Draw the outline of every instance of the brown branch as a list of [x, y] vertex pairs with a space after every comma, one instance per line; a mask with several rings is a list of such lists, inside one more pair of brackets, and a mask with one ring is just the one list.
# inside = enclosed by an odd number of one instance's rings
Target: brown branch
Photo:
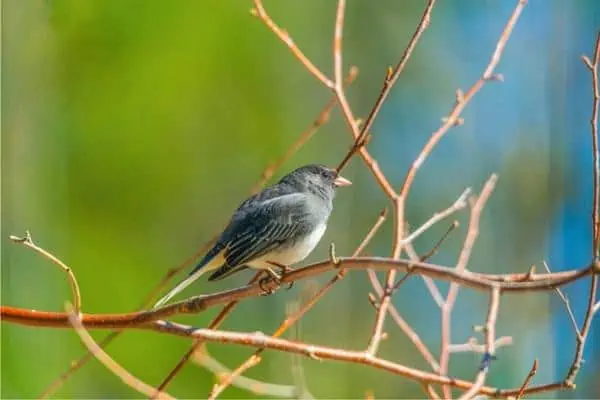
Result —
[[[420, 338], [420, 337], [408, 323], [402, 318], [400, 314], [394, 306], [390, 303], [388, 310], [392, 318], [406, 336], [408, 337], [431, 367], [433, 371], [439, 371], [439, 364], [428, 348]], [[383, 298], [384, 294], [383, 288], [379, 282], [374, 271], [372, 270], [368, 270], [369, 277], [371, 281], [371, 284], [379, 299]]]
[[[563, 271], [550, 274], [536, 274], [528, 281], [513, 280], [513, 274], [484, 274], [467, 271], [459, 272], [452, 268], [426, 263], [377, 257], [339, 257], [337, 266], [328, 260], [297, 269], [285, 275], [280, 282], [286, 283], [315, 276], [322, 273], [340, 268], [361, 270], [370, 269], [385, 271], [393, 268], [405, 272], [410, 269], [413, 274], [423, 275], [442, 280], [456, 282], [473, 289], [487, 291], [496, 285], [504, 292], [511, 292], [520, 294], [538, 291], [548, 291], [571, 283], [596, 272], [593, 265], [574, 270]], [[83, 323], [88, 328], [123, 329], [138, 326], [179, 314], [196, 314], [218, 305], [241, 299], [260, 296], [263, 291], [257, 283], [225, 291], [197, 296], [153, 310], [119, 314], [82, 314]], [[0, 306], [0, 317], [6, 322], [32, 326], [65, 327], [67, 323], [67, 315], [63, 313], [31, 310], [8, 306]], [[268, 282], [263, 285], [267, 289], [276, 289], [277, 283]]]
[[61, 268], [67, 275], [73, 298], [73, 307], [76, 314], [81, 314], [81, 297], [78, 283], [72, 270], [63, 262], [55, 256], [44, 249], [38, 246], [33, 242], [32, 237], [29, 231], [26, 231], [25, 237], [19, 237], [12, 235], [8, 238], [14, 242], [22, 245], [33, 250]]
[[592, 91], [593, 95], [592, 108], [592, 115], [590, 119], [592, 143], [593, 161], [593, 194], [592, 217], [592, 225], [593, 239], [592, 243], [593, 257], [600, 257], [599, 249], [600, 233], [599, 210], [600, 182], [600, 157], [598, 147], [598, 111], [600, 98], [600, 94], [598, 82], [598, 68], [600, 53], [600, 33], [598, 33], [592, 62], [587, 56], [582, 56], [585, 65], [589, 69], [592, 76]]
[[[478, 236], [479, 230], [479, 222], [481, 213], [495, 186], [497, 179], [497, 175], [492, 175], [488, 180], [484, 186], [481, 193], [472, 206], [468, 230], [456, 267], [456, 272], [465, 272], [466, 268], [471, 255], [472, 248]], [[450, 357], [449, 346], [451, 342], [451, 315], [458, 293], [459, 285], [453, 282], [450, 286], [446, 300], [442, 307], [441, 324], [441, 345], [439, 361], [440, 363], [440, 374], [445, 375], [448, 373], [448, 368]], [[443, 389], [445, 399], [451, 397], [451, 392], [449, 386], [444, 386]], [[497, 289], [492, 286], [491, 290]]]
[[[271, 179], [275, 172], [301, 148], [311, 139], [321, 126], [328, 122], [333, 108], [337, 102], [337, 98], [334, 94], [328, 101], [308, 128], [300, 134], [298, 138], [287, 150], [281, 157], [272, 163], [262, 172], [260, 180], [255, 184], [250, 193], [255, 193], [263, 187], [269, 179]], [[356, 78], [358, 74], [358, 68], [352, 65], [344, 81], [344, 85], [350, 85]]]
[[[572, 309], [570, 305], [570, 301], [569, 300], [560, 288], [556, 288], [556, 291], [564, 304], [568, 314], [571, 320], [572, 325], [577, 337], [579, 338], [581, 337], [581, 333], [576, 319]], [[544, 260], [543, 264], [547, 272], [552, 273], [547, 263]]]
[[67, 311], [70, 323], [90, 353], [96, 358], [125, 384], [131, 388], [148, 397], [153, 397], [159, 394], [158, 398], [167, 399], [172, 399], [174, 398], [166, 393], [160, 393], [154, 388], [132, 375], [125, 369], [117, 363], [99, 346], [85, 329], [77, 313], [72, 310]]
[[423, 261], [427, 261], [437, 253], [441, 247], [443, 243], [455, 229], [459, 227], [459, 223], [456, 219], [447, 229], [442, 236], [428, 252], [422, 256], [419, 257], [419, 260]]
[[518, 400], [522, 397], [527, 387], [537, 372], [538, 365], [538, 361], [536, 358], [525, 380], [522, 385], [520, 390], [516, 398]]
[[219, 383], [214, 385], [208, 398], [210, 400], [215, 400], [228, 386], [232, 384], [234, 380], [240, 376], [247, 370], [252, 367], [256, 365], [261, 361], [261, 357], [255, 354], [250, 357], [236, 369], [230, 373], [225, 375], [221, 378]]
[[262, 0], [254, 0], [255, 9], [250, 10], [252, 14], [260, 19], [270, 30], [274, 32], [279, 39], [285, 44], [296, 58], [303, 64], [305, 68], [328, 88], [333, 89], [334, 83], [313, 64], [296, 45], [288, 33], [277, 25], [266, 12], [262, 3]]
[[487, 376], [491, 362], [495, 356], [495, 342], [495, 331], [500, 299], [500, 289], [495, 288], [491, 291], [490, 296], [487, 320], [485, 326], [485, 350], [483, 364], [474, 381], [474, 385], [465, 393], [460, 398], [460, 400], [467, 400], [473, 398], [478, 394], [481, 387], [485, 384], [485, 380]]
[[593, 226], [594, 244], [592, 251], [593, 264], [595, 268], [595, 272], [590, 279], [590, 285], [587, 305], [582, 327], [580, 331], [581, 335], [576, 338], [576, 348], [574, 357], [564, 382], [569, 385], [574, 385], [575, 379], [581, 367], [584, 348], [594, 314], [593, 312], [596, 301], [596, 295], [598, 284], [598, 275], [600, 272], [600, 264], [598, 260], [599, 255], [598, 251], [598, 237], [600, 233], [598, 222], [598, 193], [600, 189], [600, 173], [598, 147], [598, 129], [597, 125], [599, 96], [598, 77], [598, 68], [600, 60], [600, 31], [596, 38], [593, 62], [590, 63], [588, 58], [585, 66], [589, 68], [592, 75], [593, 103], [593, 110], [591, 122], [591, 129], [593, 148], [593, 159], [594, 163], [593, 180], [594, 194], [593, 199], [592, 222]]
[[364, 146], [368, 134], [360, 132], [358, 120], [354, 116], [345, 94], [341, 79], [342, 51], [343, 28], [345, 5], [345, 0], [339, 0], [336, 12], [336, 22], [334, 32], [333, 50], [334, 68], [337, 72], [333, 88], [332, 88], [337, 99], [345, 121], [354, 139], [353, 145], [338, 167], [340, 171], [349, 160], [350, 156], [358, 152], [365, 163], [372, 173], [379, 185], [389, 198], [393, 198], [395, 194], [391, 185], [388, 180], [380, 169], [377, 163]]
[[431, 18], [431, 13], [435, 3], [435, 0], [429, 0], [427, 5], [422, 15], [421, 19], [402, 56], [395, 68], [391, 72], [388, 70], [385, 77], [384, 82], [374, 106], [366, 119], [362, 129], [361, 135], [364, 135], [370, 131], [374, 121], [389, 93], [403, 71], [416, 46], [422, 35], [429, 26]]
[[[443, 376], [402, 365], [382, 358], [370, 356], [365, 351], [354, 351], [337, 348], [308, 344], [277, 338], [270, 337], [259, 332], [232, 332], [193, 327], [168, 321], [156, 321], [138, 328], [189, 338], [211, 342], [239, 345], [258, 348], [264, 348], [302, 355], [314, 359], [348, 362], [365, 365], [424, 383], [447, 384], [460, 389], [470, 389], [474, 383], [464, 380]], [[499, 397], [505, 397], [509, 395], [518, 393], [519, 388], [502, 391], [496, 388], [483, 386], [478, 393]], [[547, 387], [536, 387], [528, 389], [534, 392], [544, 391]], [[562, 388], [562, 386], [555, 385], [550, 387], [554, 390]], [[67, 321], [66, 328], [71, 327]]]
[[[432, 298], [438, 306], [441, 308], [444, 302], [442, 295], [439, 289], [432, 278], [425, 275], [421, 275], [421, 279], [422, 279]], [[407, 243], [404, 247], [411, 260], [416, 261], [421, 261], [419, 256], [414, 249], [411, 243]]]
[[[470, 389], [474, 384], [468, 381], [447, 377], [398, 364], [378, 357], [373, 357], [362, 351], [353, 351], [301, 343], [267, 336], [261, 333], [250, 333], [230, 332], [194, 327], [167, 321], [154, 321], [143, 324], [123, 326], [121, 328], [131, 328], [147, 330], [210, 342], [227, 343], [253, 347], [270, 349], [299, 354], [312, 358], [349, 362], [366, 365], [425, 383], [442, 384], [447, 384], [460, 389]], [[520, 387], [502, 390], [497, 388], [484, 386], [480, 389], [479, 393], [495, 397], [503, 397], [514, 396], [520, 392]], [[529, 387], [524, 394], [532, 394], [570, 388], [563, 382]], [[70, 328], [69, 314], [65, 313], [66, 317], [65, 321], [51, 320], [51, 324], [44, 326], [59, 328]], [[96, 329], [103, 327], [98, 324], [86, 325], [85, 313], [81, 321], [87, 329]], [[3, 320], [5, 311], [14, 308], [2, 306], [2, 313]], [[54, 314], [25, 310], [37, 314]]]

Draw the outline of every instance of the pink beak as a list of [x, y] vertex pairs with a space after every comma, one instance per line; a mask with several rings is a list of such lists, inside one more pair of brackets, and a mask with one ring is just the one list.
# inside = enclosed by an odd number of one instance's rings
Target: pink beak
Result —
[[343, 176], [338, 176], [334, 181], [334, 185], [337, 187], [349, 186], [353, 183], [347, 179], [342, 177]]

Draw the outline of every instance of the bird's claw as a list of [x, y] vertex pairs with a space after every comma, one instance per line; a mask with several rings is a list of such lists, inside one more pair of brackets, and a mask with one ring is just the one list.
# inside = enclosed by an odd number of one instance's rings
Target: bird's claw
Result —
[[265, 285], [270, 282], [271, 278], [272, 277], [267, 276], [259, 280], [259, 286], [262, 291], [261, 295], [263, 296], [267, 296], [272, 294], [274, 292], [273, 289], [269, 288], [265, 288]]

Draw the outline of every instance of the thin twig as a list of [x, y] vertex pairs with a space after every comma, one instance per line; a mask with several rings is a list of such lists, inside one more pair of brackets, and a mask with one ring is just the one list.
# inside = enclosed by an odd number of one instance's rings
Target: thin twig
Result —
[[484, 359], [481, 367], [474, 381], [474, 385], [465, 393], [460, 398], [460, 400], [468, 400], [476, 396], [479, 392], [480, 388], [484, 386], [491, 362], [495, 357], [495, 353], [496, 349], [495, 345], [496, 341], [495, 338], [496, 322], [499, 308], [500, 296], [500, 291], [497, 287], [491, 290], [489, 304], [488, 315], [485, 327], [485, 348]]
[[[437, 372], [439, 369], [439, 364], [428, 348], [420, 338], [420, 337], [410, 325], [410, 324], [403, 319], [400, 314], [394, 306], [391, 303], [388, 308], [388, 311], [394, 321], [399, 327], [404, 334], [408, 337], [431, 367], [433, 371]], [[383, 297], [384, 293], [383, 288], [379, 282], [375, 273], [373, 270], [369, 269], [368, 274], [371, 284], [379, 299]]]
[[403, 182], [400, 192], [400, 196], [406, 198], [416, 174], [416, 173], [433, 149], [450, 128], [455, 126], [462, 112], [472, 98], [484, 85], [493, 76], [493, 72], [500, 60], [503, 50], [517, 21], [528, 0], [519, 0], [502, 33], [486, 69], [481, 77], [466, 93], [462, 94], [443, 123], [432, 135], [418, 156], [413, 163]]
[[[441, 308], [444, 302], [444, 300], [440, 291], [433, 279], [431, 277], [421, 274], [421, 279], [422, 279], [432, 298], [436, 302], [437, 306]], [[404, 248], [411, 260], [416, 261], [420, 261], [420, 257], [415, 250], [411, 242], [404, 246]]]
[[67, 311], [70, 323], [86, 347], [99, 361], [125, 384], [131, 388], [148, 397], [153, 397], [159, 394], [158, 398], [167, 399], [173, 399], [173, 397], [166, 393], [159, 393], [158, 390], [149, 385], [132, 375], [125, 369], [113, 360], [93, 339], [83, 326], [80, 318], [77, 313], [68, 306]]
[[590, 71], [592, 78], [592, 92], [593, 96], [592, 107], [592, 114], [590, 119], [593, 157], [593, 193], [592, 216], [592, 228], [593, 236], [592, 247], [594, 257], [599, 257], [600, 225], [599, 212], [600, 180], [600, 156], [598, 146], [598, 113], [600, 97], [600, 91], [598, 83], [598, 65], [600, 54], [600, 32], [598, 35], [592, 61], [586, 56], [582, 57], [584, 63]]
[[516, 397], [517, 400], [521, 399], [527, 387], [537, 372], [538, 365], [538, 361], [539, 360], [535, 359], [531, 368], [527, 376], [522, 385], [518, 395]]
[[[257, 380], [240, 375], [234, 378], [231, 385], [260, 396], [269, 396], [281, 398], [295, 398], [298, 394], [298, 390], [295, 386], [274, 384]], [[207, 353], [203, 347], [201, 351], [197, 351], [194, 355], [194, 362], [205, 368], [216, 376], [226, 376], [231, 374], [231, 370], [226, 367]]]
[[287, 32], [276, 24], [267, 13], [262, 3], [262, 0], [254, 0], [255, 9], [250, 10], [252, 14], [260, 19], [269, 29], [275, 33], [277, 37], [281, 40], [305, 67], [305, 68], [328, 88], [332, 89], [335, 84], [311, 62], [298, 47]]
[[[255, 184], [250, 193], [257, 193], [275, 173], [276, 171], [311, 139], [321, 126], [328, 122], [333, 108], [337, 103], [337, 97], [333, 94], [308, 128], [300, 134], [298, 138], [286, 151], [281, 157], [272, 163], [262, 172], [260, 180]], [[352, 66], [344, 80], [344, 84], [349, 85], [355, 80], [358, 74], [358, 67]]]
[[448, 228], [442, 236], [428, 252], [422, 256], [418, 257], [422, 261], [427, 261], [437, 253], [441, 247], [443, 243], [455, 229], [459, 227], [459, 223], [456, 219], [452, 224], [450, 224]]
[[12, 235], [8, 238], [14, 242], [22, 245], [33, 250], [59, 267], [67, 274], [67, 278], [72, 291], [73, 301], [73, 309], [78, 316], [81, 312], [81, 297], [78, 283], [72, 270], [63, 262], [55, 256], [44, 249], [38, 246], [33, 242], [32, 237], [29, 231], [26, 231], [25, 237], [19, 237]]
[[366, 119], [361, 131], [361, 136], [369, 132], [375, 119], [392, 88], [403, 71], [416, 46], [422, 35], [429, 26], [430, 25], [431, 15], [435, 2], [435, 0], [429, 0], [415, 31], [409, 42], [409, 43], [395, 68], [392, 71], [388, 70], [384, 79], [382, 88], [380, 91], [374, 106]]
[[[460, 344], [451, 344], [449, 347], [449, 352], [452, 353], [470, 352], [479, 353], [483, 353], [487, 350], [485, 344], [479, 344], [475, 337], [469, 339], [466, 343]], [[501, 347], [506, 346], [512, 345], [514, 339], [510, 336], [503, 336], [495, 340], [495, 348], [497, 349]]]
[[466, 188], [463, 192], [455, 202], [449, 207], [444, 210], [434, 213], [432, 217], [423, 224], [417, 229], [407, 236], [403, 238], [400, 242], [402, 246], [408, 243], [412, 242], [423, 233], [429, 229], [435, 224], [467, 206], [467, 199], [471, 192], [471, 188]]
[[600, 227], [598, 224], [598, 216], [600, 183], [600, 173], [598, 147], [598, 116], [599, 98], [598, 71], [600, 60], [600, 32], [598, 32], [595, 44], [595, 48], [593, 58], [593, 62], [590, 63], [588, 58], [584, 58], [585, 63], [592, 75], [593, 103], [593, 109], [591, 123], [591, 131], [593, 147], [593, 161], [594, 165], [593, 176], [593, 186], [594, 190], [593, 203], [592, 218], [594, 241], [592, 251], [593, 264], [596, 272], [591, 276], [589, 289], [588, 302], [580, 334], [577, 338], [574, 358], [569, 369], [564, 382], [569, 385], [574, 385], [575, 379], [581, 367], [584, 348], [594, 314], [593, 312], [596, 301], [596, 295], [598, 284], [598, 276], [600, 272], [598, 241], [600, 234]]
[[243, 363], [234, 370], [227, 374], [221, 376], [220, 382], [214, 385], [208, 398], [210, 400], [215, 400], [226, 388], [232, 384], [235, 379], [239, 377], [247, 370], [256, 365], [261, 361], [261, 357], [255, 354], [250, 357]]
[[[479, 222], [481, 213], [495, 186], [497, 177], [494, 173], [485, 184], [479, 196], [472, 206], [468, 230], [456, 267], [457, 272], [465, 272], [470, 258], [472, 249], [479, 233]], [[450, 356], [449, 347], [451, 340], [451, 320], [452, 310], [458, 294], [459, 289], [459, 285], [451, 283], [446, 300], [441, 309], [441, 335], [442, 335], [439, 361], [440, 363], [440, 374], [447, 375]], [[452, 396], [448, 386], [443, 386], [444, 397], [448, 398]], [[496, 286], [490, 289], [495, 290]]]
[[[560, 288], [556, 287], [556, 291], [564, 304], [568, 314], [571, 320], [572, 325], [577, 337], [580, 339], [581, 335], [577, 321], [575, 317], [572, 309], [570, 305], [570, 301], [569, 300]], [[543, 261], [543, 265], [548, 273], [552, 273], [546, 261]]]

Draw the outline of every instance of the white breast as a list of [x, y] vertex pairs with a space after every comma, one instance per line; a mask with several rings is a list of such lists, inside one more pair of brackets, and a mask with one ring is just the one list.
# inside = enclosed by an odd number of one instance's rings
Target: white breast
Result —
[[320, 224], [313, 232], [296, 242], [294, 246], [280, 251], [276, 253], [272, 253], [259, 259], [249, 264], [255, 268], [265, 268], [271, 266], [265, 261], [271, 261], [279, 263], [283, 265], [289, 266], [301, 261], [307, 257], [312, 252], [319, 242], [323, 235], [326, 229], [326, 224]]

